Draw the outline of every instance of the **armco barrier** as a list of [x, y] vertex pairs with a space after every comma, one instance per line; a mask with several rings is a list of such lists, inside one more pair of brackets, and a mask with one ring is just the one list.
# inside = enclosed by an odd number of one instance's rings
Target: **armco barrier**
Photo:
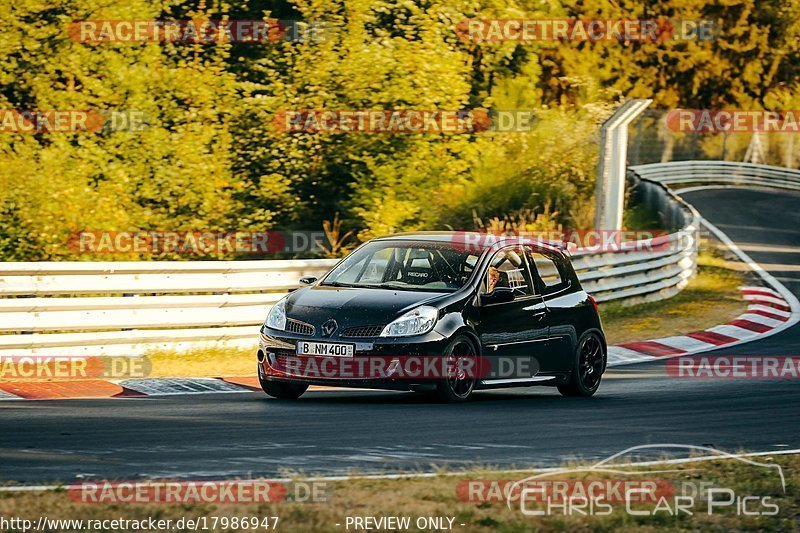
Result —
[[189, 346], [223, 341], [235, 345], [253, 345], [257, 336], [257, 330], [270, 306], [288, 290], [297, 286], [300, 276], [319, 276], [328, 270], [337, 260], [272, 260], [268, 261], [123, 262], [11, 262], [0, 265], [0, 355], [26, 354], [60, 355], [137, 355], [154, 348], [181, 350]]
[[633, 171], [639, 178], [653, 181], [669, 185], [681, 184], [714, 183], [733, 185], [760, 186], [796, 190], [800, 190], [800, 171], [782, 167], [727, 161], [714, 161], [690, 160], [642, 165], [631, 167], [628, 171]]

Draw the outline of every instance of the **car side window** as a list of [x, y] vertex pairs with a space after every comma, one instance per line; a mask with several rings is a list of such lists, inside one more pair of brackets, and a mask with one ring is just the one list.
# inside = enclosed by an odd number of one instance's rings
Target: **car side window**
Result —
[[568, 286], [568, 282], [564, 275], [563, 270], [552, 255], [539, 252], [527, 247], [526, 250], [529, 262], [542, 289], [542, 293], [545, 295], [560, 291]]
[[518, 247], [513, 247], [498, 251], [492, 259], [482, 284], [482, 292], [489, 293], [496, 287], [504, 287], [513, 288], [515, 296], [528, 296], [533, 294], [532, 279], [526, 262], [523, 256], [522, 249]]

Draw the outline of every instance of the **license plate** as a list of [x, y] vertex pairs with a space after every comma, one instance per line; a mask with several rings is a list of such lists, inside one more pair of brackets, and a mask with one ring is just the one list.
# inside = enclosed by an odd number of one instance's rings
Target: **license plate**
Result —
[[299, 341], [297, 344], [297, 349], [296, 353], [299, 355], [326, 356], [353, 357], [354, 353], [354, 345], [349, 344], [324, 343]]

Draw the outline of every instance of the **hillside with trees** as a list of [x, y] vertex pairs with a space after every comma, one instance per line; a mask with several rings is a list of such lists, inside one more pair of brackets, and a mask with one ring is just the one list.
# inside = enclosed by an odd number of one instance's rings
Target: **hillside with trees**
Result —
[[[655, 108], [800, 109], [797, 81], [800, 68], [800, 3], [775, 0], [678, 0], [670, 3], [599, 0], [497, 1], [299, 0], [295, 1], [135, 0], [113, 3], [96, 0], [11, 0], [0, 5], [5, 27], [0, 32], [0, 110], [136, 110], [144, 113], [147, 127], [139, 131], [104, 131], [97, 133], [0, 133], [0, 258], [8, 260], [129, 259], [177, 259], [168, 255], [80, 256], [67, 245], [71, 235], [84, 230], [238, 230], [319, 230], [338, 217], [343, 231], [353, 231], [344, 250], [366, 238], [397, 231], [510, 226], [527, 229], [584, 228], [591, 226], [599, 124], [626, 97], [653, 98]], [[635, 18], [714, 19], [720, 28], [714, 41], [612, 42], [478, 42], [460, 39], [455, 28], [467, 18]], [[286, 110], [495, 109], [535, 111], [536, 125], [527, 132], [478, 131], [467, 133], [286, 133], [275, 126], [275, 115]], [[261, 18], [315, 22], [325, 31], [315, 38], [262, 43], [76, 42], [67, 31], [71, 22], [83, 20], [253, 20]], [[712, 141], [697, 149], [715, 150]]]

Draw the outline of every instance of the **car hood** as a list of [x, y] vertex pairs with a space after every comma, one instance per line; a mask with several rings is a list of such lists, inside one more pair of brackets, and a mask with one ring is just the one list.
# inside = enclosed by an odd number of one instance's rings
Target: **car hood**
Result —
[[395, 319], [403, 313], [421, 304], [433, 302], [451, 293], [401, 291], [386, 289], [370, 289], [339, 287], [317, 285], [297, 290], [287, 298], [286, 311], [287, 317], [310, 323], [318, 328], [322, 323], [330, 319], [335, 319], [339, 325], [339, 332], [346, 327], [368, 325], [384, 325]]

